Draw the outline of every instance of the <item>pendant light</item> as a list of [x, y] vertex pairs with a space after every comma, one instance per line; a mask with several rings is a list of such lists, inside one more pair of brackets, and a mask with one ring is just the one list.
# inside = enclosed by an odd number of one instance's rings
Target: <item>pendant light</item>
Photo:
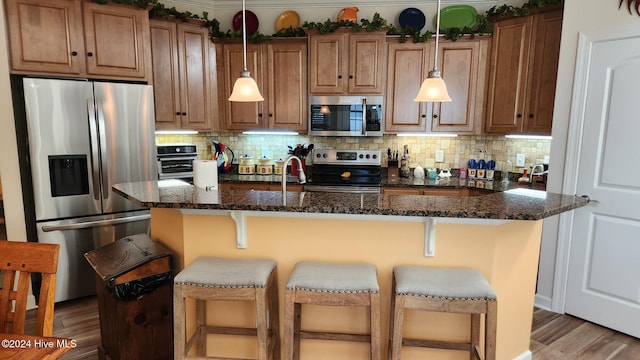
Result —
[[450, 102], [452, 100], [448, 94], [445, 82], [441, 77], [441, 72], [437, 69], [438, 57], [438, 44], [439, 38], [440, 16], [440, 9], [441, 1], [437, 0], [437, 13], [435, 47], [435, 57], [433, 70], [429, 72], [428, 76], [422, 84], [418, 94], [414, 100], [417, 102]]
[[246, 29], [246, 20], [245, 1], [242, 0], [242, 22], [243, 44], [243, 69], [240, 74], [239, 78], [235, 81], [232, 93], [228, 99], [229, 101], [240, 102], [251, 102], [264, 101], [256, 82], [251, 76], [249, 71], [247, 69], [247, 52]]

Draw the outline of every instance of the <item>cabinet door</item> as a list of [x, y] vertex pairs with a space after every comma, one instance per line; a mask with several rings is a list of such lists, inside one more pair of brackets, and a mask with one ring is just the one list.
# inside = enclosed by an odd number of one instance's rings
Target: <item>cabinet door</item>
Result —
[[150, 33], [152, 56], [152, 69], [154, 89], [155, 125], [157, 130], [164, 129], [179, 129], [181, 125], [180, 119], [181, 117], [178, 69], [178, 60], [177, 27], [175, 23], [164, 21], [151, 20], [150, 23]]
[[81, 75], [84, 71], [84, 47], [82, 34], [81, 3], [77, 0], [14, 0], [5, 2], [12, 70], [16, 72], [36, 72]]
[[388, 48], [388, 60], [385, 123], [385, 132], [425, 132], [427, 124], [427, 104], [412, 101], [418, 93], [422, 82], [428, 74], [428, 64], [431, 58], [432, 45], [421, 43], [417, 44], [411, 43], [389, 43]]
[[195, 25], [177, 24], [178, 43], [180, 91], [181, 125], [182, 129], [203, 130], [211, 130], [213, 118], [212, 108], [213, 100], [213, 95], [210, 84], [209, 57], [209, 45], [208, 28]]
[[309, 35], [309, 93], [314, 94], [343, 94], [346, 90], [346, 83], [342, 78], [347, 76], [348, 57], [347, 48], [347, 40], [348, 34], [336, 33], [331, 34], [315, 35]]
[[275, 129], [301, 131], [306, 131], [308, 118], [307, 108], [307, 45], [305, 41], [281, 41], [274, 40], [267, 46], [268, 56], [268, 68], [267, 75], [269, 79], [268, 106], [268, 120], [270, 129]]
[[563, 10], [535, 15], [533, 25], [531, 63], [529, 73], [527, 102], [524, 126], [524, 132], [535, 134], [551, 134], [558, 66], [562, 25], [562, 18]]
[[385, 76], [384, 72], [386, 60], [386, 35], [383, 33], [370, 34], [366, 33], [349, 35], [349, 58], [348, 89], [349, 93], [356, 94], [382, 94], [384, 91], [384, 84]]
[[431, 131], [438, 132], [475, 133], [477, 126], [482, 122], [482, 106], [485, 87], [484, 68], [486, 67], [487, 39], [481, 40], [459, 40], [455, 42], [441, 42], [439, 46], [438, 65], [452, 101], [441, 103], [433, 103], [433, 117]]
[[[225, 105], [225, 126], [227, 130], [252, 130], [265, 128], [266, 126], [263, 120], [263, 112], [264, 102], [231, 102], [227, 100], [231, 94], [235, 81], [239, 76], [243, 68], [243, 48], [241, 43], [237, 44], [223, 44], [224, 67], [223, 71], [224, 77], [224, 85], [225, 91], [223, 100]], [[256, 44], [247, 44], [247, 68], [250, 72], [251, 76], [257, 83], [262, 95], [266, 100], [263, 83], [263, 58], [262, 45]]]
[[144, 9], [140, 9], [129, 6], [101, 5], [96, 3], [82, 2], [83, 12], [87, 74], [132, 78], [142, 80], [146, 78], [145, 60], [150, 57], [150, 49], [146, 48], [149, 41], [149, 23], [148, 12]]
[[520, 132], [525, 103], [524, 99], [525, 93], [526, 79], [529, 57], [529, 48], [533, 18], [530, 15], [497, 22], [494, 26], [490, 63], [489, 84], [487, 95], [487, 110], [485, 120], [485, 129], [486, 133], [503, 134]]

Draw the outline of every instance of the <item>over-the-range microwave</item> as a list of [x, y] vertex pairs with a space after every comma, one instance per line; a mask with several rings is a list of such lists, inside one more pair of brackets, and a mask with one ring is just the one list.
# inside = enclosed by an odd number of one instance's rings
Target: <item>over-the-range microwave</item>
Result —
[[309, 96], [309, 104], [310, 108], [309, 117], [309, 135], [318, 136], [382, 136], [384, 131], [383, 112], [383, 108], [384, 96]]

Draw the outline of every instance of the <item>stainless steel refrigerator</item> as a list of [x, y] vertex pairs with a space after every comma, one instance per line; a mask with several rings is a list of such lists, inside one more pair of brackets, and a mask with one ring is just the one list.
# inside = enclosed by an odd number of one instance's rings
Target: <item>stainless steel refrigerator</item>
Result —
[[95, 274], [84, 258], [83, 254], [127, 235], [149, 232], [149, 210], [139, 207], [111, 191], [112, 184], [158, 179], [154, 130], [153, 90], [150, 85], [32, 78], [22, 78], [26, 137], [33, 202], [33, 220], [38, 242], [61, 244], [56, 287], [56, 302], [95, 294]]

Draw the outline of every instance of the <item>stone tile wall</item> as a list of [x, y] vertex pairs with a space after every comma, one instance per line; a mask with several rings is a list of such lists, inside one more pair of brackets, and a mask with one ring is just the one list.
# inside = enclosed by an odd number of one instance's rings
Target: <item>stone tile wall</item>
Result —
[[[465, 167], [469, 158], [477, 159], [496, 160], [496, 170], [521, 172], [522, 168], [515, 167], [516, 154], [521, 153], [526, 157], [525, 166], [530, 167], [535, 163], [543, 163], [545, 156], [549, 156], [551, 140], [538, 140], [508, 139], [502, 136], [459, 136], [454, 138], [432, 137], [399, 137], [395, 135], [386, 135], [382, 137], [316, 137], [303, 135], [293, 136], [269, 135], [244, 135], [240, 133], [201, 133], [196, 135], [160, 135], [155, 138], [158, 144], [175, 143], [192, 143], [198, 146], [199, 159], [211, 159], [211, 142], [216, 140], [230, 147], [234, 151], [236, 158], [245, 154], [258, 158], [264, 156], [273, 159], [284, 158], [288, 152], [288, 145], [294, 146], [299, 143], [307, 145], [313, 143], [315, 148], [355, 149], [381, 150], [385, 154], [387, 148], [401, 152], [404, 144], [408, 145], [411, 161], [410, 166], [415, 168], [418, 164], [424, 167], [453, 168]], [[444, 163], [435, 163], [436, 150], [444, 150]], [[312, 161], [308, 156], [307, 162], [311, 165]], [[385, 156], [382, 165], [387, 166]]]

